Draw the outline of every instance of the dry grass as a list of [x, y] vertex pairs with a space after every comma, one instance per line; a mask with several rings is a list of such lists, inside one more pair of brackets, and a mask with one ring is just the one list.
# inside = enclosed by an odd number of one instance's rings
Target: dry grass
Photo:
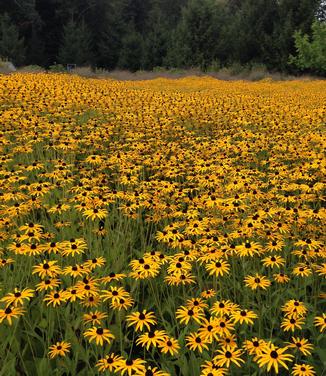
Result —
[[[193, 76], [200, 77], [210, 77], [225, 81], [237, 81], [241, 80], [246, 81], [252, 81], [269, 80], [273, 81], [296, 80], [304, 81], [319, 80], [323, 78], [319, 77], [316, 77], [308, 75], [297, 76], [284, 74], [279, 72], [270, 73], [263, 66], [259, 66], [248, 69], [243, 68], [239, 69], [235, 69], [234, 67], [227, 68], [223, 68], [217, 71], [204, 72], [197, 68], [184, 69], [170, 69], [158, 68], [151, 71], [142, 71], [133, 72], [125, 70], [116, 70], [110, 71], [100, 68], [94, 69], [89, 66], [84, 67], [77, 67], [69, 74], [77, 75], [82, 77], [111, 79], [121, 81], [139, 81], [150, 80], [158, 78], [177, 79]], [[26, 73], [44, 73], [46, 70], [40, 66], [30, 65], [18, 69], [19, 72]], [[0, 74], [10, 74], [14, 72], [8, 66], [5, 62], [0, 61]]]
[[94, 70], [90, 67], [77, 67], [72, 73], [83, 77], [96, 78], [106, 78], [122, 81], [137, 81], [150, 80], [158, 78], [177, 79], [193, 76], [200, 77], [210, 77], [225, 81], [237, 81], [241, 80], [246, 81], [253, 81], [268, 80], [275, 81], [294, 80], [309, 81], [318, 79], [319, 81], [321, 78], [308, 75], [301, 76], [287, 75], [279, 72], [271, 73], [260, 67], [254, 68], [250, 70], [244, 70], [236, 74], [231, 68], [223, 68], [216, 72], [204, 72], [199, 69], [188, 69], [184, 70], [178, 69], [159, 69], [151, 71], [141, 71], [133, 72], [125, 70], [118, 70], [108, 71], [104, 69], [98, 69]]

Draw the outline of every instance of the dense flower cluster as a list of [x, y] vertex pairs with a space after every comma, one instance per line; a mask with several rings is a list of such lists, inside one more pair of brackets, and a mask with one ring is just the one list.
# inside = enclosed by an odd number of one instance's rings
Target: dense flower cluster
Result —
[[122, 375], [235, 375], [254, 374], [258, 369], [278, 374], [282, 369], [296, 376], [312, 376], [322, 369], [324, 332], [326, 328], [325, 298], [326, 256], [323, 236], [326, 214], [323, 197], [325, 169], [324, 149], [325, 101], [325, 83], [317, 81], [273, 83], [220, 82], [213, 79], [188, 78], [175, 81], [162, 79], [145, 82], [122, 82], [84, 79], [66, 75], [17, 74], [0, 77], [1, 166], [0, 171], [0, 328], [10, 341], [20, 332], [15, 347], [3, 345], [16, 362], [23, 370], [29, 353], [36, 358], [49, 357], [48, 367], [53, 370], [83, 364], [85, 374], [106, 371]]

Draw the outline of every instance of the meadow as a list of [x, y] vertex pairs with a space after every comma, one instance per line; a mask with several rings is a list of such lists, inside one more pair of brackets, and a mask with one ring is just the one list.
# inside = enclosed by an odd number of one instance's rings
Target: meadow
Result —
[[66, 74], [16, 74], [0, 76], [0, 142], [1, 154], [0, 189], [0, 376], [32, 375], [48, 376], [132, 375], [181, 376], [266, 375], [323, 376], [326, 366], [326, 268], [323, 229], [325, 225], [325, 145], [326, 81], [254, 82], [225, 82], [203, 77], [125, 82], [103, 79], [88, 79]]

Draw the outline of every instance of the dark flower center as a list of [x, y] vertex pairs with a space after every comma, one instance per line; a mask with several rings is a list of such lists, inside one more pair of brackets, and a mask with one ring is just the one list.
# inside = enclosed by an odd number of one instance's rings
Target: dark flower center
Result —
[[274, 349], [273, 352], [272, 350], [270, 354], [271, 358], [276, 359], [278, 358], [278, 354]]
[[104, 332], [102, 328], [97, 328], [96, 333], [99, 335], [103, 335]]
[[232, 357], [232, 353], [230, 351], [226, 351], [225, 353], [225, 357], [229, 359]]

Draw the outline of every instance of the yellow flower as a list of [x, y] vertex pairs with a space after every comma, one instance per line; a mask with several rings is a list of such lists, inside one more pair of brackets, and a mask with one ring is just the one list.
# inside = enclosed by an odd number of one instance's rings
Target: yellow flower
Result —
[[56, 342], [56, 344], [50, 346], [49, 349], [50, 350], [48, 354], [51, 359], [56, 358], [54, 357], [59, 356], [63, 357], [66, 356], [69, 352], [70, 351], [69, 349], [71, 346], [71, 344], [67, 342], [63, 341], [61, 342]]
[[276, 374], [278, 374], [280, 365], [287, 369], [288, 369], [286, 362], [291, 362], [294, 357], [293, 355], [285, 353], [288, 347], [281, 348], [277, 347], [271, 343], [269, 343], [263, 353], [257, 355], [255, 358], [260, 368], [267, 366], [268, 373], [273, 367]]
[[143, 310], [142, 312], [134, 312], [126, 317], [126, 321], [128, 322], [128, 326], [136, 325], [135, 326], [135, 330], [138, 331], [142, 331], [144, 326], [149, 330], [150, 330], [150, 325], [153, 325], [157, 323], [155, 316], [153, 312], [147, 312], [147, 310]]
[[94, 326], [84, 332], [84, 336], [91, 342], [95, 340], [96, 344], [96, 345], [100, 345], [103, 346], [104, 342], [110, 344], [112, 339], [116, 338], [115, 337], [110, 331], [109, 329]]
[[223, 346], [221, 349], [216, 351], [218, 355], [216, 355], [213, 359], [217, 366], [229, 368], [232, 363], [236, 364], [239, 367], [241, 367], [241, 363], [245, 363], [245, 361], [241, 358], [242, 352], [242, 350], [234, 348], [234, 347], [227, 346]]

